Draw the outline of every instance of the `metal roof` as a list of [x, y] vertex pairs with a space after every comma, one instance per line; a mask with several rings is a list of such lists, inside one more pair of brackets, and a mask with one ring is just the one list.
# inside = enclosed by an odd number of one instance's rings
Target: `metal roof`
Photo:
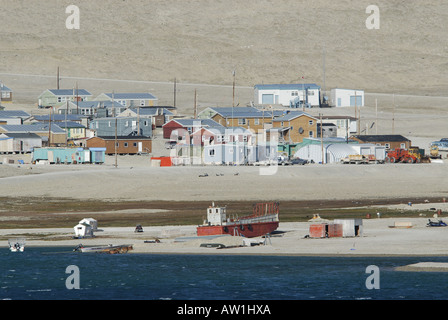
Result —
[[268, 110], [260, 110], [256, 108], [252, 107], [209, 107], [214, 111], [225, 118], [254, 118], [271, 117], [272, 115], [277, 116], [283, 114], [283, 111], [276, 110], [272, 111]]
[[3, 84], [2, 84], [0, 80], [1, 89], [0, 87], [0, 90], [3, 92], [12, 92], [12, 90]]
[[[80, 120], [84, 117], [82, 115], [72, 114], [52, 114], [51, 116], [51, 120], [54, 121], [66, 121]], [[38, 121], [49, 121], [50, 115], [37, 115], [33, 116], [33, 118]]]
[[259, 84], [254, 86], [255, 89], [262, 90], [295, 90], [312, 89], [320, 89], [321, 87], [315, 84], [307, 83], [303, 83], [305, 84]]
[[396, 141], [400, 142], [401, 141], [411, 141], [405, 137], [401, 135], [354, 135], [351, 137], [367, 142], [377, 142], [381, 141], [383, 142]]
[[[6, 134], [13, 132], [19, 132], [17, 133], [24, 132], [48, 132], [49, 128], [48, 124], [36, 123], [38, 124], [24, 125], [0, 125], [0, 127], [4, 129], [6, 132]], [[55, 124], [51, 124], [51, 131], [54, 133], [65, 133], [65, 131]]]
[[0, 117], [24, 117], [26, 118], [31, 116], [29, 113], [22, 110], [0, 110]]
[[2, 134], [10, 138], [31, 138], [40, 139], [42, 138], [38, 135], [34, 133], [27, 132], [25, 133], [4, 133]]
[[112, 95], [114, 96], [114, 100], [127, 100], [144, 99], [157, 100], [157, 98], [151, 94], [149, 93], [104, 93], [104, 94], [112, 99]]
[[171, 121], [175, 121], [185, 127], [196, 127], [200, 126], [207, 127], [223, 127], [222, 125], [211, 119], [174, 119]]
[[298, 111], [293, 111], [283, 116], [278, 118], [274, 118], [273, 121], [278, 121], [276, 122], [283, 121], [290, 121], [298, 117], [302, 116], [306, 116], [316, 119], [316, 118], [304, 112]]
[[78, 95], [83, 96], [91, 96], [92, 94], [86, 90], [84, 89], [48, 89], [50, 92], [57, 96], [74, 96]]

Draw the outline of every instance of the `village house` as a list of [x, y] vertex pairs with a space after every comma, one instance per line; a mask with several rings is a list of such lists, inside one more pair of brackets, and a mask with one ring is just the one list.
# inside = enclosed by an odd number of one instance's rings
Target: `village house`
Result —
[[156, 127], [161, 127], [167, 122], [174, 118], [174, 114], [166, 108], [148, 107], [138, 107], [136, 108], [128, 108], [121, 112], [117, 117], [133, 117], [148, 118], [150, 119], [154, 129]]
[[251, 131], [241, 127], [230, 128], [224, 127], [210, 127], [208, 128], [200, 128], [195, 131], [190, 137], [191, 141], [190, 144], [198, 146], [198, 145], [202, 146], [231, 143], [238, 142], [244, 143], [251, 146], [253, 142], [252, 137], [253, 135]]
[[0, 106], [2, 102], [3, 103], [8, 103], [12, 102], [13, 98], [13, 91], [9, 88], [6, 86], [0, 81]]
[[279, 143], [301, 143], [304, 138], [313, 137], [317, 137], [317, 125], [318, 119], [306, 113], [298, 111], [294, 111], [287, 114], [282, 117], [276, 118], [273, 119], [273, 129], [278, 131], [279, 135]]
[[42, 147], [42, 138], [34, 133], [0, 133], [0, 153], [28, 153], [32, 151], [36, 147]]
[[96, 136], [101, 137], [108, 137], [117, 135], [120, 136], [141, 136], [152, 137], [152, 125], [151, 120], [146, 118], [126, 117], [109, 117], [107, 118], [97, 118], [92, 120], [89, 125], [90, 129], [96, 131]]
[[360, 143], [366, 143], [384, 147], [391, 150], [398, 148], [405, 149], [409, 149], [411, 146], [411, 141], [403, 136], [401, 135], [396, 135], [390, 134], [392, 135], [352, 135], [349, 139], [354, 140]]
[[60, 124], [59, 123], [68, 121], [73, 122], [80, 124], [83, 122], [83, 118], [85, 118], [81, 115], [71, 114], [66, 115], [64, 114], [51, 114], [51, 116], [49, 115], [34, 115], [27, 121], [30, 123], [49, 123], [50, 119], [52, 123]]
[[259, 84], [254, 86], [254, 100], [256, 104], [266, 105], [279, 105], [288, 106], [292, 108], [302, 108], [303, 106], [310, 107], [320, 107], [320, 86], [313, 84], [304, 84]]
[[91, 118], [94, 117], [112, 117], [117, 115], [127, 108], [116, 102], [108, 101], [96, 101], [90, 100], [88, 101], [70, 101], [67, 103], [61, 103], [55, 106], [56, 111], [55, 112], [59, 114], [69, 114], [86, 116]]
[[99, 101], [113, 101], [118, 103], [127, 108], [141, 107], [148, 106], [156, 106], [159, 100], [153, 95], [149, 93], [102, 93], [94, 100]]
[[44, 147], [42, 148], [34, 148], [32, 154], [32, 162], [35, 163], [60, 164], [64, 163], [67, 164], [81, 164], [92, 163], [99, 164], [104, 163], [105, 159], [105, 148], [91, 148], [69, 147]]
[[192, 119], [180, 118], [176, 118], [166, 123], [162, 126], [163, 132], [163, 138], [165, 139], [178, 140], [182, 140], [186, 132], [191, 134], [200, 128], [222, 127], [223, 126], [211, 119]]
[[86, 127], [83, 125], [77, 122], [69, 121], [65, 121], [67, 122], [58, 122], [58, 126], [66, 131], [67, 135], [67, 139], [70, 140], [82, 139], [86, 137]]
[[29, 120], [31, 116], [28, 112], [20, 110], [0, 110], [0, 123], [3, 124], [9, 124], [14, 125], [23, 124], [24, 122]]
[[365, 101], [364, 96], [364, 90], [344, 89], [336, 88], [331, 90], [331, 99], [330, 104], [335, 107], [352, 107], [356, 106], [359, 107], [364, 106]]
[[[336, 137], [344, 138], [348, 139], [347, 138], [353, 134], [356, 134], [357, 130], [357, 125], [358, 121], [359, 120], [354, 117], [348, 116], [322, 116], [322, 123], [325, 124], [331, 124], [336, 126]], [[319, 131], [318, 134], [320, 134]]]
[[252, 130], [254, 132], [272, 127], [272, 121], [274, 117], [284, 116], [285, 111], [281, 110], [263, 109], [261, 110], [254, 107], [208, 107], [198, 114], [198, 118], [204, 119], [209, 118], [223, 126], [228, 127], [241, 127]]
[[46, 89], [38, 98], [38, 108], [44, 108], [57, 107], [61, 102], [72, 101], [84, 101], [92, 99], [92, 94], [84, 89]]
[[111, 136], [109, 137], [94, 137], [86, 139], [86, 146], [89, 148], [105, 148], [105, 153], [110, 155], [115, 153], [120, 154], [133, 154], [152, 153], [152, 141], [150, 137], [138, 136], [117, 136], [117, 138]]
[[10, 134], [19, 133], [34, 133], [42, 138], [42, 146], [55, 146], [64, 145], [67, 143], [66, 136], [66, 132], [56, 124], [47, 124], [35, 123], [37, 124], [23, 125], [0, 125], [0, 133]]

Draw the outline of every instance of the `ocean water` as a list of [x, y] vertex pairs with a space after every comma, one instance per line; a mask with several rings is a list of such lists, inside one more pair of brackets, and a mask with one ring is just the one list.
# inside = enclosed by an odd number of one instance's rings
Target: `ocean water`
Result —
[[[448, 257], [320, 257], [278, 256], [178, 255], [127, 254], [115, 255], [78, 253], [72, 252], [72, 248], [43, 248], [27, 247], [24, 253], [13, 253], [5, 248], [0, 249], [0, 299], [13, 300], [177, 300], [352, 300], [411, 300], [415, 299], [440, 300], [448, 298], [448, 273], [436, 272], [402, 272], [394, 271], [394, 267], [425, 261], [448, 262]], [[371, 273], [365, 271], [370, 264], [378, 267], [376, 282], [378, 288], [368, 289], [366, 283]], [[73, 272], [69, 266], [75, 266], [78, 272]]]

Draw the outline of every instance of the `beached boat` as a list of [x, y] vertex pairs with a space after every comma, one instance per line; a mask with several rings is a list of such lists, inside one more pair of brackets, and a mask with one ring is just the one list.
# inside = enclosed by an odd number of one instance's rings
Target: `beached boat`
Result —
[[80, 244], [72, 251], [75, 251], [85, 253], [103, 253], [114, 254], [127, 253], [128, 251], [133, 249], [133, 245], [114, 245], [108, 244], [110, 245], [94, 246], [87, 246], [87, 247], [81, 244]]
[[268, 203], [256, 203], [253, 207], [253, 214], [239, 218], [232, 219], [227, 216], [225, 207], [215, 207], [214, 202], [207, 210], [207, 218], [204, 222], [204, 224], [197, 227], [197, 236], [206, 236], [222, 234], [228, 234], [234, 236], [243, 236], [248, 238], [262, 236], [271, 233], [277, 229], [279, 224], [279, 202], [270, 202]]
[[25, 246], [25, 239], [9, 239], [8, 242], [10, 251], [13, 252], [24, 252]]
[[447, 225], [446, 223], [441, 220], [436, 221], [438, 222], [431, 221], [429, 218], [428, 221], [427, 226], [430, 227], [446, 227]]

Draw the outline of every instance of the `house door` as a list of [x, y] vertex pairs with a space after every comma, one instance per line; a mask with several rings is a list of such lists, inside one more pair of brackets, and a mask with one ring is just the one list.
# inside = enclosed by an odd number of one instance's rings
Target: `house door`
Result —
[[138, 142], [138, 153], [142, 153], [142, 142]]
[[272, 94], [262, 94], [262, 104], [273, 104], [274, 102], [274, 95]]

